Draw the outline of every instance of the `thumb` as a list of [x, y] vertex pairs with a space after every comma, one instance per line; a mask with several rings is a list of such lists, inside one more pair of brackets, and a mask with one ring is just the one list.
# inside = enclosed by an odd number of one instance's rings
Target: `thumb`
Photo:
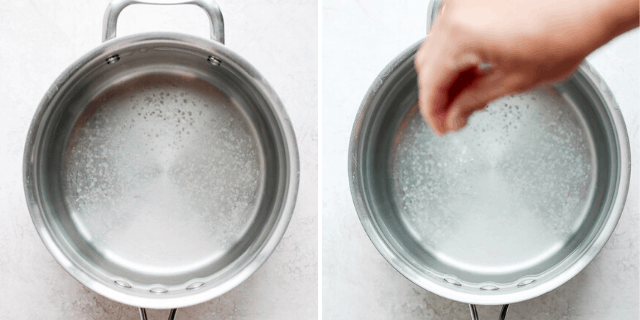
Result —
[[525, 78], [516, 74], [506, 76], [495, 69], [494, 71], [484, 76], [472, 86], [467, 88], [462, 92], [458, 96], [452, 104], [450, 111], [447, 116], [444, 126], [447, 131], [455, 131], [460, 129], [465, 126], [470, 115], [475, 111], [483, 109], [492, 101], [505, 95], [522, 91], [527, 89]]

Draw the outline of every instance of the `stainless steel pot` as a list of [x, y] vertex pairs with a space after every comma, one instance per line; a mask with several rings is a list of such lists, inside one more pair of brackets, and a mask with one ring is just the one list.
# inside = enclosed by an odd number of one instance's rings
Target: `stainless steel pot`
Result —
[[[503, 304], [501, 319], [505, 318], [508, 304], [533, 298], [557, 288], [581, 271], [601, 250], [612, 233], [624, 207], [630, 179], [630, 156], [628, 136], [622, 116], [606, 84], [585, 61], [566, 82], [548, 88], [505, 97], [492, 102], [485, 111], [473, 114], [464, 130], [439, 137], [422, 121], [417, 104], [418, 90], [414, 59], [423, 39], [402, 53], [385, 68], [371, 86], [363, 101], [354, 124], [349, 149], [349, 174], [352, 197], [363, 227], [380, 254], [398, 271], [417, 285], [443, 297], [470, 304], [471, 315], [476, 320], [475, 304], [495, 305]], [[429, 22], [439, 13], [439, 2], [431, 2]]]
[[[206, 10], [211, 22], [211, 40], [175, 33], [148, 33], [116, 38], [116, 21], [121, 10], [131, 4], [166, 4], [135, 0], [116, 0], [110, 3], [104, 17], [103, 44], [81, 58], [62, 73], [41, 101], [29, 130], [24, 155], [24, 182], [26, 198], [33, 222], [46, 247], [65, 270], [87, 287], [112, 300], [143, 308], [177, 308], [204, 302], [231, 290], [259, 268], [273, 251], [284, 233], [293, 212], [299, 181], [298, 151], [291, 123], [279, 98], [263, 77], [248, 62], [224, 46], [223, 18], [214, 0], [188, 0], [168, 4], [195, 4]], [[141, 308], [141, 318], [147, 317]]]

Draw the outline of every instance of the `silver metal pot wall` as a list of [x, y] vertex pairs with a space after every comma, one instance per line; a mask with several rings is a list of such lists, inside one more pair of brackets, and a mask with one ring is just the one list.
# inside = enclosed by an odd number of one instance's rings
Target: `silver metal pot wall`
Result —
[[[30, 127], [24, 152], [24, 183], [26, 198], [33, 222], [46, 247], [65, 270], [87, 287], [112, 300], [143, 308], [179, 308], [203, 302], [225, 293], [246, 279], [262, 265], [278, 244], [291, 218], [299, 183], [299, 161], [295, 137], [290, 121], [278, 96], [256, 69], [238, 55], [224, 46], [223, 18], [218, 7], [212, 0], [180, 1], [172, 4], [195, 4], [204, 9], [211, 20], [211, 40], [175, 33], [158, 32], [115, 38], [117, 16], [129, 4], [155, 4], [151, 2], [132, 0], [114, 0], [105, 13], [103, 44], [78, 60], [61, 74], [41, 101]], [[141, 318], [147, 317], [141, 308]]]
[[[508, 304], [533, 298], [557, 288], [581, 271], [601, 250], [612, 233], [623, 210], [630, 179], [630, 156], [628, 136], [622, 116], [608, 87], [586, 61], [582, 63], [575, 74], [565, 82], [545, 90], [537, 90], [498, 99], [490, 104], [486, 111], [475, 114], [462, 131], [438, 137], [421, 118], [417, 104], [418, 90], [414, 59], [422, 40], [402, 53], [381, 72], [364, 98], [353, 127], [349, 150], [349, 176], [353, 201], [364, 229], [379, 252], [395, 269], [417, 285], [440, 296], [469, 304], [473, 318], [478, 319], [474, 304], [503, 305], [502, 318], [506, 316]], [[431, 2], [429, 26], [439, 10], [439, 2]]]

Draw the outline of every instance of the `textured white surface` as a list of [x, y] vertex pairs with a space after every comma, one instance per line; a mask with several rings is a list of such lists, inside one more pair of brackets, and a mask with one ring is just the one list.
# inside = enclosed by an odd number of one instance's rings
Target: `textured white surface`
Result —
[[[24, 143], [31, 119], [40, 100], [56, 77], [68, 66], [83, 54], [100, 44], [103, 13], [109, 0], [85, 1], [3, 1], [0, 10], [0, 93], [3, 98], [0, 108], [0, 239], [0, 310], [5, 319], [138, 319], [138, 309], [111, 301], [87, 289], [65, 272], [44, 247], [33, 226], [26, 206], [22, 183], [22, 158]], [[240, 1], [218, 0], [225, 19], [226, 45], [247, 60], [265, 76], [283, 101], [294, 126], [300, 151], [301, 181], [295, 212], [283, 239], [269, 260], [252, 276], [238, 287], [221, 297], [199, 305], [179, 310], [176, 319], [317, 319], [317, 250], [318, 246], [317, 215], [317, 1]], [[118, 26], [118, 36], [148, 31], [173, 31], [208, 37], [209, 28], [206, 16], [199, 8], [192, 6], [162, 7], [136, 5], [123, 10]], [[167, 310], [149, 310], [149, 319], [166, 319]]]
[[[357, 110], [367, 90], [379, 72], [398, 54], [424, 36], [428, 1], [405, 0], [397, 1], [345, 1], [323, 0], [323, 23], [323, 107], [322, 111], [323, 131], [322, 157], [323, 173], [323, 318], [328, 319], [398, 319], [445, 320], [470, 318], [467, 305], [442, 298], [417, 287], [394, 270], [373, 247], [360, 224], [352, 202], [347, 177], [347, 153], [350, 134]], [[639, 33], [637, 29], [620, 37], [593, 53], [588, 59], [610, 87], [620, 106], [630, 134], [632, 154], [632, 181], [626, 206], [615, 232], [601, 253], [581, 273], [559, 288], [538, 298], [511, 305], [507, 319], [639, 319], [639, 301], [638, 252], [639, 240], [638, 217], [638, 159], [640, 98], [639, 93]], [[478, 310], [482, 319], [496, 319], [500, 308], [481, 306]]]

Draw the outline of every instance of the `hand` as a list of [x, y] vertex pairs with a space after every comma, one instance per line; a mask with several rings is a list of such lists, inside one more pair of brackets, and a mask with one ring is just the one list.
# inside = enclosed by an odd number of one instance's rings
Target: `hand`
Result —
[[[534, 1], [524, 0], [445, 0], [443, 4], [443, 9], [437, 18], [430, 33], [417, 54], [415, 64], [418, 74], [420, 111], [433, 130], [439, 134], [457, 130], [465, 126], [468, 118], [474, 111], [482, 109], [491, 101], [505, 95], [530, 89], [542, 83], [562, 80], [571, 74], [588, 54], [621, 33], [638, 26], [638, 0], [571, 0], [567, 1], [547, 0]], [[494, 67], [484, 72], [480, 67], [489, 63]]]

